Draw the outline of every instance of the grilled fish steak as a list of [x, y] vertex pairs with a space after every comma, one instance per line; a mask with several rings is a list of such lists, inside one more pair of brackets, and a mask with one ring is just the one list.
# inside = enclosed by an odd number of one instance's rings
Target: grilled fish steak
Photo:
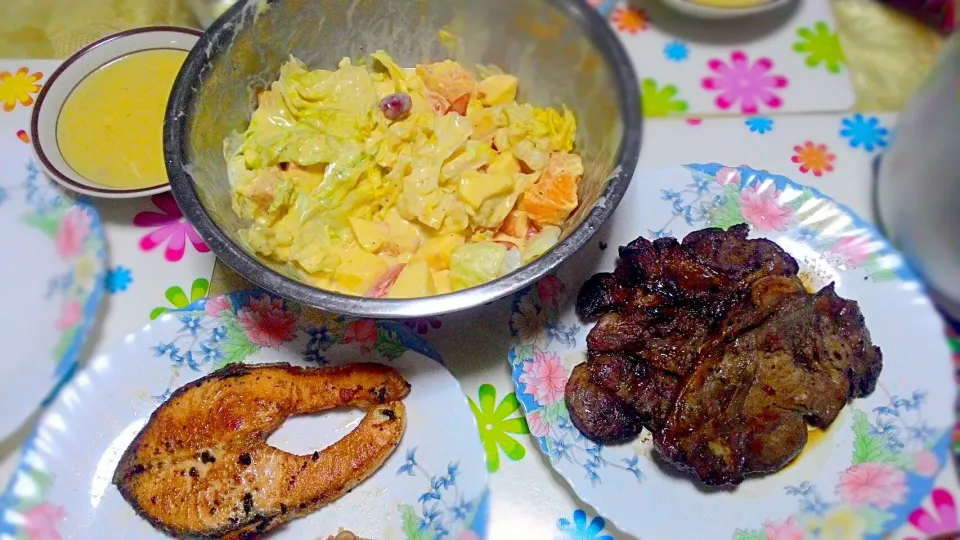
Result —
[[[173, 536], [248, 540], [258, 538], [265, 532], [318, 509], [343, 495], [376, 471], [398, 446], [406, 425], [405, 408], [400, 401], [409, 394], [410, 386], [394, 368], [378, 364], [360, 363], [328, 368], [304, 368], [281, 364], [233, 364], [176, 390], [153, 414], [122, 456], [113, 479], [124, 499], [152, 525]], [[343, 406], [361, 407], [368, 410], [358, 427], [334, 444], [310, 455], [298, 456], [267, 445], [266, 440], [289, 416], [308, 414]]]
[[628, 440], [640, 432], [637, 423], [651, 431], [658, 452], [679, 468], [692, 471], [707, 485], [739, 484], [746, 476], [777, 471], [800, 453], [807, 439], [807, 426], [828, 427], [848, 400], [872, 393], [882, 366], [881, 350], [872, 344], [857, 303], [837, 296], [831, 284], [814, 295], [807, 292], [798, 277], [799, 268], [795, 260], [774, 243], [763, 239], [747, 240], [748, 226], [738, 225], [726, 230], [706, 229], [689, 234], [681, 243], [669, 237], [651, 242], [641, 237], [622, 248], [615, 272], [594, 275], [582, 287], [577, 300], [578, 312], [583, 319], [599, 319], [588, 336], [588, 361], [574, 369], [565, 392], [572, 422], [585, 435], [602, 444]]

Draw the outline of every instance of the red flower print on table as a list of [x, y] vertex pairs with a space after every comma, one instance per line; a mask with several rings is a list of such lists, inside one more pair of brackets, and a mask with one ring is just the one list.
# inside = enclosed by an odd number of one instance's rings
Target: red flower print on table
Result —
[[[929, 538], [940, 535], [947, 535], [960, 533], [960, 523], [955, 502], [952, 496], [948, 491], [941, 488], [937, 488], [932, 491], [931, 498], [936, 516], [932, 515], [922, 507], [915, 510], [909, 515], [908, 520], [911, 525], [923, 533], [921, 537], [909, 537], [905, 540], [919, 540], [923, 538]], [[942, 536], [946, 538], [953, 536]]]
[[619, 31], [631, 34], [635, 34], [648, 28], [648, 19], [645, 11], [632, 6], [628, 6], [623, 8], [617, 8], [611, 18], [611, 20], [616, 26]]
[[43, 73], [37, 72], [30, 74], [27, 67], [20, 67], [15, 74], [5, 71], [0, 73], [0, 100], [3, 104], [3, 109], [7, 112], [13, 111], [18, 101], [22, 106], [27, 107], [34, 103], [33, 94], [39, 92], [41, 85], [36, 83], [43, 77]]
[[273, 348], [277, 348], [283, 343], [294, 339], [297, 319], [296, 315], [288, 309], [282, 299], [273, 298], [265, 294], [257, 298], [250, 298], [248, 305], [240, 309], [237, 315], [238, 322], [245, 331], [247, 338], [254, 344]]
[[737, 50], [732, 53], [729, 64], [720, 59], [711, 59], [707, 64], [714, 76], [702, 78], [702, 87], [707, 90], [720, 92], [715, 99], [716, 107], [726, 111], [740, 102], [740, 112], [747, 114], [757, 114], [761, 104], [773, 109], [781, 108], [783, 100], [776, 94], [777, 90], [785, 88], [788, 84], [788, 79], [784, 76], [768, 74], [773, 67], [773, 61], [765, 57], [760, 58], [751, 63], [745, 52]]
[[221, 296], [217, 297], [211, 298], [205, 302], [205, 312], [211, 316], [215, 316], [222, 312], [231, 308], [230, 300], [228, 296]]
[[863, 264], [868, 258], [870, 254], [876, 251], [869, 237], [865, 236], [843, 236], [830, 248], [830, 252], [840, 256], [850, 267], [857, 267]]
[[25, 511], [23, 515], [25, 522], [24, 527], [30, 540], [62, 540], [58, 530], [58, 524], [66, 515], [65, 510], [61, 507], [44, 502]]
[[760, 186], [747, 187], [740, 192], [740, 210], [747, 223], [760, 231], [785, 230], [789, 224], [793, 211], [791, 207], [781, 204], [779, 200], [780, 193], [770, 184], [760, 192]]
[[419, 335], [424, 335], [428, 333], [430, 329], [440, 329], [443, 323], [437, 317], [423, 317], [405, 321], [404, 324], [410, 328], [416, 330]]
[[903, 470], [888, 464], [871, 462], [854, 465], [841, 473], [839, 482], [836, 489], [837, 494], [855, 509], [871, 506], [881, 509], [886, 509], [904, 502], [907, 491], [906, 484], [906, 474]]
[[537, 403], [541, 405], [550, 405], [557, 402], [564, 397], [564, 391], [567, 380], [567, 376], [559, 358], [556, 353], [541, 350], [537, 349], [534, 353], [534, 361], [524, 363], [523, 372], [519, 377], [519, 381], [525, 385], [524, 394], [532, 395]]
[[791, 516], [787, 520], [780, 522], [772, 522], [768, 521], [764, 523], [764, 530], [767, 540], [804, 540], [805, 530], [796, 522], [795, 518]]
[[145, 228], [153, 228], [154, 230], [141, 238], [140, 246], [143, 251], [151, 251], [166, 242], [165, 259], [173, 263], [179, 261], [184, 257], [186, 242], [188, 238], [196, 250], [201, 253], [209, 252], [209, 249], [192, 226], [183, 216], [173, 197], [168, 193], [151, 196], [151, 201], [161, 212], [145, 211], [141, 212], [136, 215], [133, 222], [135, 226]]
[[371, 319], [360, 319], [349, 323], [345, 330], [344, 339], [344, 343], [356, 342], [364, 352], [370, 352], [377, 340], [377, 329], [375, 321]]
[[791, 162], [800, 164], [799, 170], [803, 173], [812, 172], [815, 176], [819, 177], [825, 172], [830, 172], [834, 170], [833, 163], [837, 157], [831, 153], [825, 144], [816, 144], [811, 141], [807, 141], [802, 145], [797, 145], [793, 148], [795, 155], [791, 158]]
[[91, 232], [92, 216], [83, 208], [75, 206], [67, 210], [57, 229], [55, 243], [57, 251], [60, 257], [68, 260], [73, 258], [81, 253], [84, 241], [88, 238]]

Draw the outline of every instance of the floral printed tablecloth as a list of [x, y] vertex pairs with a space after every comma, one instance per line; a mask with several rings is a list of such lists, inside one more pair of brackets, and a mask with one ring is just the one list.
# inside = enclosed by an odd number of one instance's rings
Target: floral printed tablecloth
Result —
[[[697, 49], [691, 40], [658, 28], [670, 18], [659, 18], [656, 6], [644, 2], [618, 3], [597, 2], [610, 8], [611, 22], [631, 47], [642, 47], [662, 65], [656, 67], [642, 54], [634, 54], [649, 100], [644, 107], [651, 116], [680, 114], [685, 118], [648, 121], [639, 171], [683, 163], [714, 161], [769, 170], [814, 186], [871, 219], [870, 182], [873, 157], [888, 144], [895, 116], [846, 114], [776, 117], [774, 112], [842, 110], [852, 104], [844, 65], [832, 47], [834, 26], [830, 13], [805, 7], [793, 13], [793, 24], [779, 38], [782, 46], [775, 52], [740, 43], [729, 47]], [[439, 350], [471, 401], [492, 476], [490, 538], [568, 539], [610, 540], [628, 537], [613, 529], [597, 512], [577, 499], [543, 459], [521, 414], [506, 358], [509, 301], [501, 301], [466, 315], [405, 322]], [[209, 280], [215, 260], [182, 217], [168, 194], [132, 202], [96, 201], [109, 245], [108, 295], [86, 357], [168, 310], [181, 307], [209, 292], [246, 286], [222, 271]], [[0, 144], [27, 144], [26, 119], [35, 94], [56, 61], [0, 61]], [[937, 488], [911, 516], [910, 521], [894, 538], [923, 538], [960, 529], [956, 502], [960, 495], [956, 472], [951, 462], [939, 477]], [[37, 500], [18, 501], [27, 521], [16, 531], [0, 530], [0, 538], [57, 539], [58, 510]], [[749, 96], [724, 91], [725, 77], [746, 69], [760, 73], [761, 90]], [[0, 480], [8, 479], [27, 428], [16, 436], [0, 443]], [[830, 99], [813, 104], [793, 95], [800, 73], [817, 74], [826, 84], [810, 94]], [[737, 540], [797, 538], [788, 525], [768, 524], [761, 529], [742, 531]], [[673, 75], [677, 65], [696, 63], [700, 71]], [[748, 117], [710, 118], [717, 113], [752, 114]], [[792, 61], [800, 71], [783, 70]]]

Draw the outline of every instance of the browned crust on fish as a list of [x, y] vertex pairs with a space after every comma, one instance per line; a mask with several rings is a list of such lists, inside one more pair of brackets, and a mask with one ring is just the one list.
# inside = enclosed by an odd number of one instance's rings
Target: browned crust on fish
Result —
[[[249, 365], [236, 363], [179, 388], [158, 408], [122, 456], [112, 481], [135, 511], [157, 528], [175, 537], [251, 540], [297, 517], [306, 515], [343, 495], [375, 472], [398, 446], [406, 425], [405, 409], [401, 401], [409, 392], [410, 385], [390, 366], [360, 363], [328, 368], [303, 368], [282, 364]], [[307, 414], [342, 406], [353, 406], [369, 409], [358, 427], [331, 446], [303, 457], [266, 445], [266, 440], [290, 415]]]

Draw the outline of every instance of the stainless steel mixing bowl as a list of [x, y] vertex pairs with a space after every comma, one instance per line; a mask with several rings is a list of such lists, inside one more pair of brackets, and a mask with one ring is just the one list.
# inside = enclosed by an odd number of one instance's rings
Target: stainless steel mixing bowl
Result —
[[[257, 285], [295, 301], [328, 311], [368, 317], [417, 317], [465, 310], [505, 296], [536, 282], [584, 245], [614, 211], [631, 181], [640, 151], [641, 115], [638, 79], [622, 46], [601, 17], [582, 0], [249, 0], [239, 2], [213, 24], [189, 55], [177, 79], [167, 109], [164, 136], [165, 160], [174, 196], [186, 216], [220, 260]], [[405, 300], [361, 298], [321, 290], [299, 280], [291, 270], [258, 257], [244, 245], [236, 233], [247, 225], [233, 213], [222, 147], [224, 139], [233, 131], [243, 131], [249, 122], [258, 90], [268, 86], [278, 75], [280, 66], [292, 53], [312, 67], [332, 69], [342, 57], [363, 57], [379, 49], [387, 50], [401, 66], [454, 57], [468, 66], [493, 64], [520, 78], [521, 95], [517, 99], [541, 106], [567, 104], [579, 119], [576, 148], [583, 158], [586, 172], [579, 189], [580, 206], [566, 224], [561, 242], [545, 255], [509, 275], [477, 287], [445, 295]], [[439, 39], [439, 30], [446, 30], [456, 40]]]

